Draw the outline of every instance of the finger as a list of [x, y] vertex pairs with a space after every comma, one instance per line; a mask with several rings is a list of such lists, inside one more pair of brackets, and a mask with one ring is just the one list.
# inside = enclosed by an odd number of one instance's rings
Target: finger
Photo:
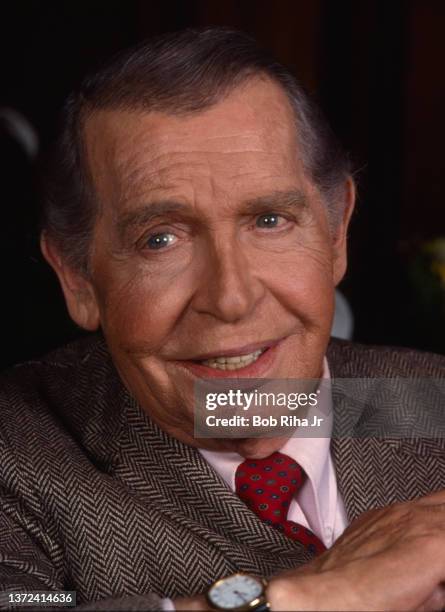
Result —
[[[420, 506], [425, 505], [445, 504], [445, 489], [443, 489], [415, 499], [411, 501], [415, 503], [415, 504]], [[406, 502], [409, 503], [411, 502]]]

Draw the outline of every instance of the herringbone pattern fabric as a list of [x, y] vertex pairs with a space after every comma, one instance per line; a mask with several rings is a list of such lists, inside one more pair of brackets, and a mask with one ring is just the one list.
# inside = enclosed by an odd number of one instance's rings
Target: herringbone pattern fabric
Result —
[[[300, 546], [258, 519], [215, 473], [198, 452], [163, 433], [130, 397], [119, 380], [101, 337], [92, 336], [41, 359], [14, 368], [2, 376], [0, 390], [0, 590], [13, 588], [77, 590], [78, 601], [89, 609], [157, 609], [160, 597], [173, 597], [201, 592], [215, 579], [238, 570], [266, 576], [307, 562], [312, 556]], [[333, 441], [333, 452], [340, 486], [350, 519], [371, 508], [420, 495], [445, 486], [445, 452], [441, 441], [378, 440], [346, 436]], [[398, 376], [444, 376], [444, 358], [424, 354], [362, 347], [334, 341], [327, 357], [335, 377]], [[341, 432], [353, 422], [355, 429], [366, 428], [365, 412], [373, 413], [372, 404], [360, 412], [339, 398], [335, 398], [335, 417]], [[423, 404], [418, 409], [428, 412], [433, 407]]]

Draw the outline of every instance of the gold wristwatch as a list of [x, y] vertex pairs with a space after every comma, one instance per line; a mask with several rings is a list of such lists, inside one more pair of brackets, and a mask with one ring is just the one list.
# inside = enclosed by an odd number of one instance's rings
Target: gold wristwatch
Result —
[[237, 573], [216, 581], [209, 589], [206, 595], [207, 601], [213, 610], [224, 610], [234, 612], [245, 612], [249, 611], [262, 612], [268, 612], [270, 609], [270, 605], [267, 601], [265, 592], [267, 585], [267, 581], [245, 573]]

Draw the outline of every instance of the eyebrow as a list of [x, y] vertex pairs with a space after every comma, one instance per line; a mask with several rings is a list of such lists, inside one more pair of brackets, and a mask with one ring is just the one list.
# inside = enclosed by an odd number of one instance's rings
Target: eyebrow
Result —
[[[122, 240], [134, 229], [145, 226], [159, 218], [179, 213], [183, 217], [191, 217], [190, 207], [186, 204], [173, 200], [166, 199], [147, 203], [137, 208], [122, 215], [117, 221], [117, 231]], [[288, 191], [277, 191], [245, 201], [241, 208], [242, 214], [259, 214], [263, 212], [272, 212], [274, 208], [293, 210], [297, 212], [301, 212], [309, 208], [308, 198], [303, 191], [296, 189]]]
[[183, 214], [188, 210], [188, 206], [172, 200], [161, 200], [150, 203], [144, 205], [126, 213], [117, 219], [117, 230], [122, 240], [132, 229], [145, 226], [154, 220], [160, 217], [179, 212]]
[[309, 208], [309, 202], [307, 196], [302, 190], [296, 189], [288, 191], [275, 191], [269, 194], [249, 200], [243, 205], [243, 212], [254, 214], [255, 213], [267, 211], [270, 212], [276, 207], [281, 208], [292, 209], [298, 212]]

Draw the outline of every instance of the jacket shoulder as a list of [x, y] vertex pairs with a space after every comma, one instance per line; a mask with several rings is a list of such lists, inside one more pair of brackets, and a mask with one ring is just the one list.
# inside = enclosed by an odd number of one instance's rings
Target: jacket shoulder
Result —
[[30, 458], [35, 455], [37, 460], [41, 448], [49, 453], [64, 445], [70, 447], [88, 444], [95, 439], [95, 427], [105, 427], [108, 421], [113, 422], [117, 414], [110, 409], [121, 399], [122, 385], [115, 371], [104, 340], [102, 336], [94, 334], [51, 352], [38, 359], [19, 364], [3, 372], [0, 376], [0, 449], [15, 449], [15, 454]]
[[52, 393], [63, 392], [67, 398], [67, 383], [75, 383], [77, 388], [81, 388], [83, 383], [91, 370], [91, 366], [103, 362], [107, 352], [104, 340], [98, 335], [91, 335], [56, 349], [37, 359], [30, 360], [16, 365], [0, 373], [0, 402], [8, 397], [9, 401], [20, 400], [26, 403], [35, 395], [39, 393], [44, 394], [49, 400]]
[[340, 378], [380, 377], [384, 378], [401, 377], [424, 378], [436, 377], [445, 378], [445, 356], [437, 354], [407, 348], [375, 345], [368, 345], [331, 338], [327, 352], [328, 362], [333, 376]]

